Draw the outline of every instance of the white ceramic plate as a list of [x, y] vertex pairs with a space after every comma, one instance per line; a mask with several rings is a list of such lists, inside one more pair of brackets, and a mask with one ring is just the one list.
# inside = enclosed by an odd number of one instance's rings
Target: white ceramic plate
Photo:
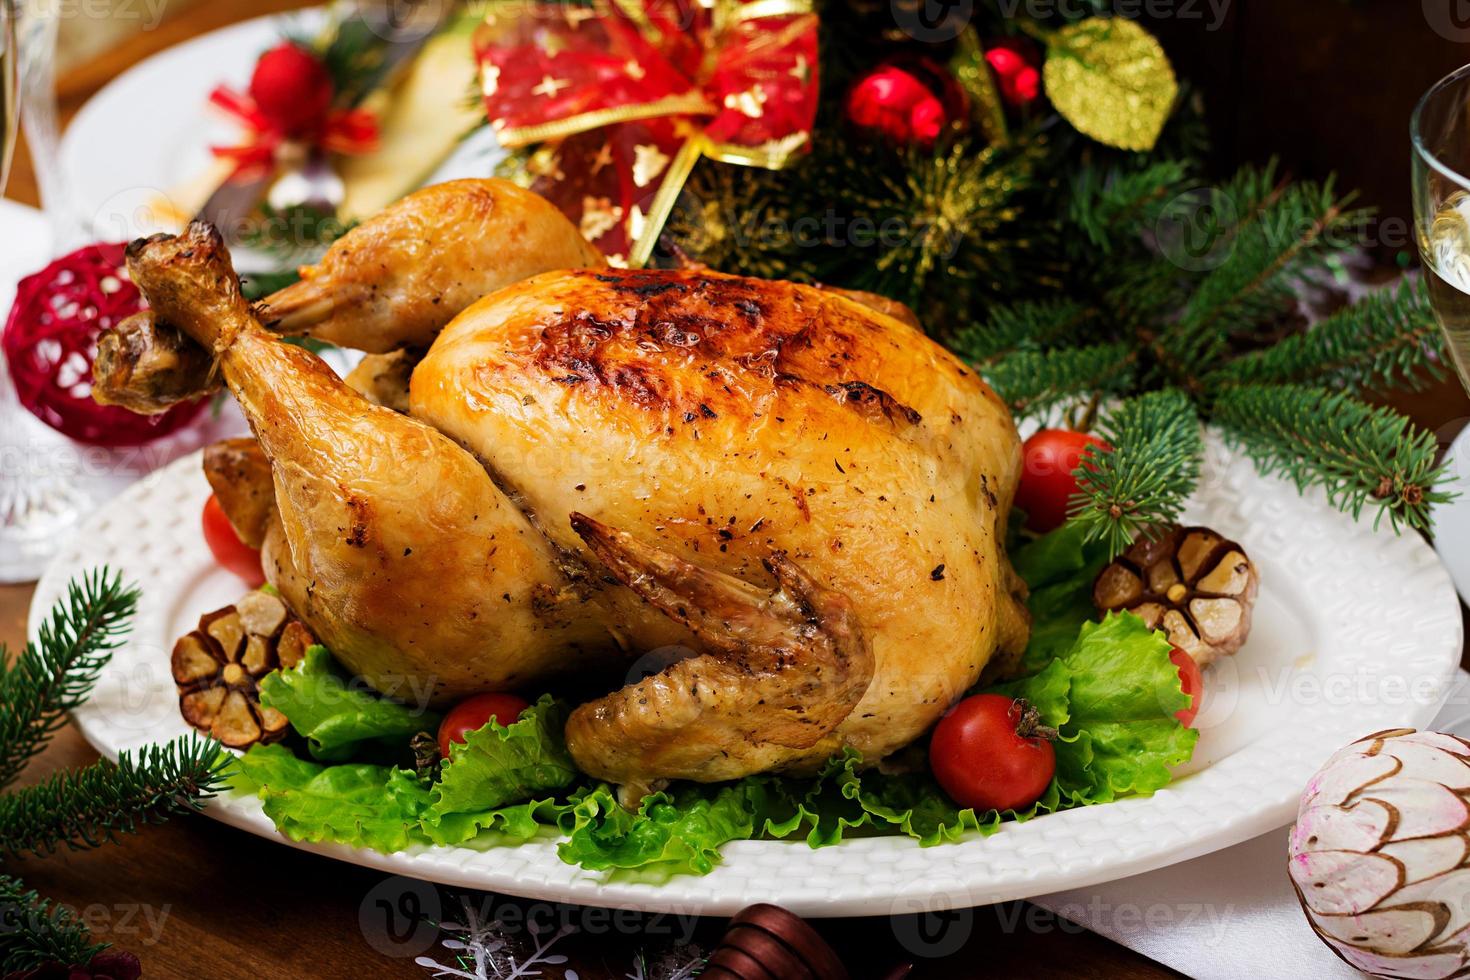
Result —
[[[418, 848], [392, 855], [334, 845], [295, 845], [346, 861], [443, 883], [574, 903], [698, 914], [727, 914], [755, 901], [774, 901], [807, 916], [889, 914], [984, 904], [1095, 884], [1172, 864], [1233, 844], [1289, 822], [1304, 781], [1339, 746], [1377, 729], [1424, 725], [1434, 716], [1459, 662], [1462, 641], [1458, 602], [1445, 570], [1419, 537], [1375, 533], [1275, 479], [1267, 479], [1212, 441], [1204, 482], [1187, 516], [1239, 539], [1259, 566], [1262, 583], [1251, 640], [1237, 656], [1209, 671], [1198, 752], [1177, 781], [1154, 796], [1050, 815], [980, 838], [924, 850], [907, 839], [870, 837], [815, 851], [798, 842], [737, 842], [725, 847], [725, 862], [708, 876], [654, 880], [645, 875], [592, 873], [560, 862], [552, 837], [517, 846]], [[104, 673], [92, 699], [74, 715], [84, 735], [106, 756], [185, 733], [167, 665], [173, 640], [193, 626], [199, 614], [238, 598], [240, 584], [215, 566], [197, 530], [197, 515], [208, 490], [194, 456], [143, 479], [94, 516], [42, 578], [31, 613], [32, 633], [72, 576], [108, 563], [144, 588], [136, 629]], [[228, 794], [205, 809], [215, 819], [282, 842], [255, 798]]]

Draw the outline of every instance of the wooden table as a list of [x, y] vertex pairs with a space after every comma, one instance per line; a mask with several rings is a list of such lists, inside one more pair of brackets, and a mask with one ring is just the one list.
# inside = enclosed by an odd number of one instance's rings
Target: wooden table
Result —
[[[44, 894], [86, 912], [97, 936], [139, 953], [148, 976], [251, 980], [297, 978], [427, 977], [429, 972], [411, 961], [425, 949], [408, 941], [390, 955], [379, 950], [394, 947], [382, 899], [399, 900], [405, 889], [384, 875], [294, 850], [196, 816], [151, 828], [105, 849], [18, 861], [13, 869]], [[1025, 976], [1035, 978], [1158, 978], [1175, 976], [1172, 971], [1023, 902], [932, 917], [926, 924], [931, 945], [915, 944], [913, 918], [834, 920], [819, 924], [859, 978], [888, 976], [899, 964], [914, 963], [913, 977]], [[213, 0], [199, 4], [65, 76], [60, 84], [62, 118], [69, 118], [91, 94], [126, 67], [171, 44], [237, 20], [303, 5], [297, 0]], [[585, 929], [569, 948], [583, 980], [623, 977], [635, 948], [660, 949], [668, 942], [670, 923], [641, 919], [611, 935], [597, 913], [565, 906], [510, 901], [510, 907], [557, 921], [581, 921]], [[1397, 403], [1449, 439], [1470, 409], [1457, 386], [1448, 383]], [[66, 727], [26, 773], [25, 782], [97, 759], [75, 729]], [[31, 586], [0, 586], [0, 639], [16, 648], [23, 643]], [[25, 203], [37, 203], [35, 176], [21, 153], [6, 193]], [[706, 948], [720, 935], [722, 922], [672, 923], [676, 935], [688, 925]]]

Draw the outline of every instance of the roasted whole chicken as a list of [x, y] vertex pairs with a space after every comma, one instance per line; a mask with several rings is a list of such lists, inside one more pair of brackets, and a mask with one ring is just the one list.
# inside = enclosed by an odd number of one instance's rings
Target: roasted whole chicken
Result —
[[[149, 411], [224, 379], [256, 435], [207, 453], [206, 471], [243, 538], [263, 544], [268, 576], [291, 608], [349, 669], [386, 694], [444, 703], [481, 690], [540, 691], [558, 678], [626, 680], [571, 714], [568, 747], [584, 771], [638, 793], [671, 778], [716, 781], [764, 771], [809, 771], [846, 745], [876, 762], [920, 736], [983, 673], [1002, 673], [1020, 655], [1028, 630], [1021, 585], [1003, 552], [1003, 533], [1019, 470], [1019, 439], [1005, 407], [973, 372], [875, 298], [703, 270], [609, 270], [569, 222], [542, 199], [499, 180], [442, 184], [414, 194], [341, 238], [301, 282], [251, 309], [217, 233], [205, 225], [132, 243], [128, 268], [153, 307], [145, 324], [124, 325], [99, 373], [97, 391]], [[281, 343], [271, 330], [307, 333], [374, 353], [348, 384], [302, 347]], [[168, 346], [201, 345], [208, 357], [172, 355], [160, 374], [141, 369], [150, 350], [149, 338], [176, 331]]]

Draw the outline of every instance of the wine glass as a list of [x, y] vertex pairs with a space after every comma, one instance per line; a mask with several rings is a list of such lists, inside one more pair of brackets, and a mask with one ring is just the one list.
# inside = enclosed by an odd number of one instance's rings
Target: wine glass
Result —
[[1470, 176], [1470, 89], [1470, 64], [1440, 80], [1425, 94], [1414, 111], [1411, 122], [1412, 154], [1412, 181], [1416, 237], [1429, 288], [1431, 302], [1462, 384], [1470, 391]]

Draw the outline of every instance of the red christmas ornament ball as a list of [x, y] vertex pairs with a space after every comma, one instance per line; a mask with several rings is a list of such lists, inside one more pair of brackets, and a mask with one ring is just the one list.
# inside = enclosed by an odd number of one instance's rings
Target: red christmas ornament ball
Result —
[[287, 41], [265, 52], [257, 61], [249, 86], [249, 94], [261, 112], [287, 136], [299, 136], [317, 128], [326, 116], [334, 95], [332, 79], [320, 59], [314, 54], [300, 45]]
[[35, 416], [73, 439], [107, 447], [138, 445], [170, 433], [191, 421], [201, 411], [205, 400], [180, 404], [157, 416], [141, 416], [121, 407], [100, 405], [91, 398], [92, 370], [100, 333], [146, 307], [138, 289], [127, 277], [124, 264], [125, 242], [91, 244], [59, 258], [39, 272], [22, 279], [0, 340], [20, 402]]
[[997, 87], [1003, 100], [1012, 108], [1023, 108], [1036, 100], [1040, 94], [1042, 82], [1038, 56], [1034, 48], [1021, 38], [1005, 38], [991, 42], [985, 53], [986, 60], [995, 76]]
[[856, 126], [873, 131], [904, 145], [928, 146], [933, 144], [953, 117], [943, 98], [915, 72], [894, 64], [880, 66], [856, 82], [847, 95], [846, 116]]

